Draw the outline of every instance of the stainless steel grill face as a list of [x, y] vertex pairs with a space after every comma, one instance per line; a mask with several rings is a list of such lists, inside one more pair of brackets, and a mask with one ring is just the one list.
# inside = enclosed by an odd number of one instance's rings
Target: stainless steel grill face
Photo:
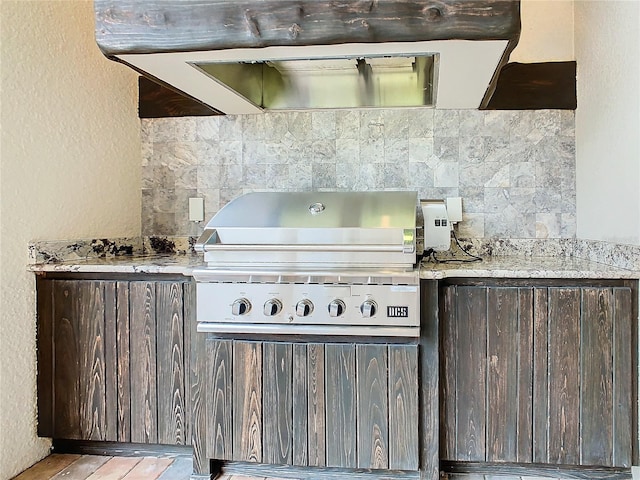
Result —
[[382, 336], [414, 337], [419, 335], [419, 280], [416, 268], [416, 216], [417, 196], [415, 192], [307, 192], [285, 193], [261, 192], [244, 195], [232, 201], [212, 218], [196, 246], [203, 253], [208, 266], [192, 272], [197, 281], [197, 315], [199, 331], [229, 334], [266, 334]]

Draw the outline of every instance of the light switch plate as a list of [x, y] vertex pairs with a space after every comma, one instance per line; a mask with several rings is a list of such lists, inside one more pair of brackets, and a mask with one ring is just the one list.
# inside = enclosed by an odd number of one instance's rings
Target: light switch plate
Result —
[[462, 213], [462, 197], [451, 197], [446, 199], [447, 215], [450, 223], [455, 223], [459, 222], [463, 220]]
[[204, 198], [189, 198], [189, 221], [200, 222], [204, 220]]

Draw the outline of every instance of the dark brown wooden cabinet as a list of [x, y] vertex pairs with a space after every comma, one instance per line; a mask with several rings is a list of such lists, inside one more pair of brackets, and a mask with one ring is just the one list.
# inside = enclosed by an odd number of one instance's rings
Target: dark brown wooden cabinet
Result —
[[37, 282], [38, 298], [38, 434], [58, 439], [106, 441], [177, 445], [187, 445], [191, 443], [188, 377], [190, 357], [189, 348], [191, 324], [184, 320], [192, 317], [192, 284], [186, 280], [161, 280], [117, 281], [82, 279], [48, 279], [39, 277]]
[[636, 398], [634, 373], [636, 324], [635, 287], [622, 282], [612, 283], [539, 284], [513, 282], [444, 284], [441, 289], [440, 406], [441, 430], [440, 447], [441, 459], [446, 462], [525, 463], [617, 467], [631, 467], [635, 440], [633, 404]]
[[207, 342], [208, 379], [206, 415], [207, 421], [207, 457], [215, 459], [303, 466], [406, 470], [418, 470], [418, 345], [252, 342], [209, 338]]

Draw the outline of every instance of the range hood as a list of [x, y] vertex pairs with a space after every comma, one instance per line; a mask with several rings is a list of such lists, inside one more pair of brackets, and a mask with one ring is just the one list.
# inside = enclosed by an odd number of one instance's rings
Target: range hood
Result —
[[477, 109], [490, 98], [493, 79], [517, 41], [520, 29], [518, 0], [408, 0], [401, 2], [386, 0], [341, 2], [317, 0], [204, 1], [168, 0], [161, 2], [130, 2], [115, 0], [96, 0], [96, 38], [101, 49], [110, 58], [125, 63], [143, 74], [226, 114], [251, 114], [269, 110], [376, 107], [432, 107], [444, 109]]
[[433, 106], [435, 54], [414, 56], [300, 59], [290, 60], [267, 60], [255, 62], [212, 62], [193, 65], [214, 80], [233, 90], [255, 105], [270, 110], [334, 108], [425, 106]]

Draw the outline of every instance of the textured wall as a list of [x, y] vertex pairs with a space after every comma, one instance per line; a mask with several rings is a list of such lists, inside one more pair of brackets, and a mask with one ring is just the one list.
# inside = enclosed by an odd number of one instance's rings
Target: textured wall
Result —
[[136, 75], [125, 67], [106, 60], [97, 49], [93, 35], [92, 1], [5, 1], [0, 2], [2, 76], [1, 95], [1, 233], [0, 258], [1, 262], [0, 363], [0, 480], [8, 479], [48, 453], [49, 441], [36, 438], [35, 345], [35, 296], [33, 275], [26, 272], [28, 257], [27, 245], [30, 240], [140, 235], [140, 154], [139, 123], [136, 117]]
[[640, 1], [604, 1], [576, 2], [576, 53], [578, 69], [578, 107], [576, 113], [578, 233], [579, 238], [635, 245], [640, 245], [640, 89], [640, 50]]
[[189, 222], [187, 215], [188, 197], [204, 196], [207, 219], [233, 197], [250, 190], [339, 190], [416, 189], [423, 199], [462, 195], [464, 215], [460, 228], [461, 236], [479, 238], [572, 238], [575, 233], [575, 180], [574, 117], [572, 111], [547, 111], [487, 112], [465, 110], [392, 109], [388, 110], [351, 110], [275, 113], [253, 116], [235, 116], [145, 120], [142, 124], [143, 159], [142, 174], [142, 230], [144, 235], [196, 235], [201, 227]]
[[[575, 60], [574, 43], [574, 4], [576, 0], [521, 0], [521, 33], [518, 44], [510, 56], [510, 61], [527, 63], [536, 62], [571, 61]], [[584, 1], [577, 0], [577, 4]]]

